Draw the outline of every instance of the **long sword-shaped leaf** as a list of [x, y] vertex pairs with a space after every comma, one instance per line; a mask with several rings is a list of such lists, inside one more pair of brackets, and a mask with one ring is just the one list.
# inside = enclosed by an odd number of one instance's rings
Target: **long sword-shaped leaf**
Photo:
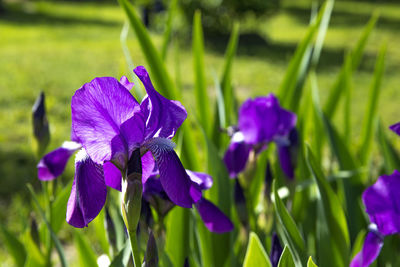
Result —
[[283, 251], [279, 260], [278, 267], [290, 267], [294, 266], [294, 264], [292, 256], [289, 249], [287, 245], [286, 245], [283, 250]]
[[83, 236], [81, 232], [77, 232], [80, 230], [75, 230], [74, 235], [74, 243], [75, 243], [79, 258], [79, 263], [80, 261], [81, 266], [97, 266], [96, 255], [90, 246], [87, 239], [85, 235], [84, 234]]
[[325, 178], [320, 167], [317, 163], [309, 147], [307, 145], [306, 152], [306, 161], [311, 173], [317, 184], [320, 195], [320, 204], [322, 208], [317, 211], [322, 212], [327, 224], [327, 229], [330, 240], [320, 240], [324, 245], [329, 247], [329, 255], [321, 255], [320, 261], [324, 261], [323, 266], [347, 266], [350, 253], [350, 241], [346, 218], [342, 207], [339, 200]]
[[[342, 88], [345, 81], [345, 70], [346, 68], [344, 64], [333, 86], [330, 91], [328, 98], [324, 106], [324, 112], [329, 119], [331, 119], [336, 111], [337, 104], [339, 103], [341, 95], [343, 91]], [[354, 48], [351, 53], [352, 71], [356, 70], [359, 65], [368, 39], [376, 23], [378, 16], [374, 15], [370, 20], [364, 29], [359, 40]]]
[[274, 197], [274, 203], [276, 216], [278, 219], [277, 223], [277, 227], [278, 233], [280, 237], [284, 244], [288, 246], [292, 254], [294, 263], [296, 267], [300, 267], [305, 265], [307, 258], [305, 251], [305, 245], [304, 240], [299, 231], [293, 219], [284, 205], [278, 194], [276, 186], [276, 181], [274, 180], [272, 185]]
[[65, 257], [64, 251], [60, 242], [58, 238], [52, 229], [52, 228], [46, 217], [44, 212], [40, 205], [32, 186], [28, 183], [27, 187], [30, 193], [38, 211], [48, 230], [55, 245], [58, 254], [60, 259], [60, 263], [63, 267], [67, 266], [67, 263]]
[[176, 13], [177, 6], [178, 0], [172, 0], [169, 5], [167, 17], [166, 25], [163, 36], [163, 40], [161, 48], [161, 58], [165, 61], [167, 54], [168, 47], [171, 37], [173, 21], [173, 19]]
[[380, 50], [376, 63], [375, 68], [373, 79], [370, 90], [369, 95], [368, 103], [366, 108], [361, 135], [361, 140], [360, 155], [361, 163], [365, 164], [369, 159], [370, 154], [373, 141], [373, 137], [376, 130], [376, 125], [378, 102], [379, 100], [381, 83], [384, 71], [386, 49], [386, 45], [383, 45]]
[[278, 95], [282, 105], [283, 106], [294, 111], [298, 108], [299, 100], [301, 96], [304, 82], [307, 74], [312, 54], [312, 45], [323, 17], [330, 16], [332, 5], [326, 3], [331, 3], [331, 1], [327, 1], [321, 8], [317, 16], [310, 25], [303, 40], [299, 44], [290, 62], [278, 92]]
[[202, 25], [201, 19], [201, 15], [200, 11], [196, 11], [194, 16], [193, 27], [192, 48], [193, 58], [193, 62], [195, 82], [195, 97], [198, 115], [198, 119], [201, 125], [208, 135], [210, 126], [209, 119], [209, 99], [207, 93], [207, 88], [205, 75], [204, 62], [204, 46]]

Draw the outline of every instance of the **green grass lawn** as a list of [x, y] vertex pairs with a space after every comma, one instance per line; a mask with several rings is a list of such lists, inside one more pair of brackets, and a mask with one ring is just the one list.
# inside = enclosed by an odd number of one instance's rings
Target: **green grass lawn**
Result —
[[[50, 148], [54, 148], [69, 137], [70, 110], [69, 105], [72, 93], [83, 84], [98, 76], [112, 76], [129, 75], [130, 71], [127, 67], [120, 43], [120, 34], [124, 19], [124, 15], [118, 6], [92, 3], [50, 2], [29, 2], [21, 9], [11, 8], [9, 12], [0, 16], [0, 161], [0, 195], [5, 197], [22, 187], [20, 182], [35, 179], [35, 159], [32, 151], [31, 106], [41, 90], [46, 91], [48, 116], [50, 122], [52, 138]], [[359, 71], [354, 76], [353, 83], [356, 102], [353, 103], [353, 122], [360, 125], [364, 109], [377, 51], [383, 42], [388, 44], [387, 67], [383, 82], [380, 106], [380, 113], [386, 125], [400, 120], [398, 109], [400, 76], [400, 36], [396, 30], [400, 25], [400, 5], [390, 4], [378, 5], [374, 4], [343, 1], [336, 3], [318, 71], [319, 83], [323, 98], [336, 77], [344, 55], [356, 42], [362, 29], [374, 11], [380, 11], [381, 18], [368, 43], [365, 56]], [[248, 18], [242, 28], [243, 34], [241, 38], [233, 71], [233, 80], [240, 100], [253, 96], [266, 94], [278, 88], [292, 54], [297, 44], [304, 34], [309, 20], [310, 6], [307, 1], [294, 3], [286, 1], [279, 13], [256, 22]], [[213, 72], [219, 73], [222, 67], [225, 38], [208, 40], [205, 60], [210, 93], [213, 94]], [[184, 104], [191, 103], [193, 83], [192, 62], [189, 42], [179, 52], [179, 60], [183, 90]], [[135, 64], [146, 64], [140, 49], [132, 33], [129, 37], [129, 47]], [[175, 72], [175, 60], [174, 49], [170, 49], [167, 62], [173, 76]], [[161, 34], [153, 33], [155, 44], [160, 45]], [[6, 216], [0, 212], [0, 218]]]

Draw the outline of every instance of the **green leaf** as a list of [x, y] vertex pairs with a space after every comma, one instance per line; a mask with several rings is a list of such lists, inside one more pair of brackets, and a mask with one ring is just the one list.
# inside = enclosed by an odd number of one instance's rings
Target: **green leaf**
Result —
[[24, 245], [14, 234], [9, 231], [1, 224], [0, 225], [0, 231], [2, 239], [7, 250], [14, 260], [16, 266], [24, 266], [27, 256], [27, 254]]
[[386, 50], [386, 45], [383, 45], [380, 50], [378, 56], [375, 67], [374, 75], [369, 94], [369, 97], [363, 122], [363, 125], [361, 133], [361, 147], [359, 153], [361, 159], [361, 163], [365, 164], [369, 159], [370, 154], [373, 141], [373, 135], [376, 130], [376, 123], [378, 103], [379, 100], [381, 83], [384, 71]]
[[274, 180], [272, 185], [274, 196], [274, 203], [276, 216], [278, 220], [277, 225], [278, 234], [283, 243], [287, 245], [291, 252], [295, 266], [302, 266], [306, 261], [307, 257], [305, 253], [305, 245], [304, 240], [299, 231], [295, 223], [278, 194], [276, 186], [276, 181]]
[[313, 261], [311, 256], [310, 256], [307, 263], [307, 267], [318, 267]]
[[97, 242], [99, 243], [102, 249], [105, 254], [109, 255], [110, 249], [110, 245], [107, 239], [107, 233], [105, 227], [105, 209], [102, 209], [98, 216], [93, 220], [91, 224], [94, 229], [94, 230], [96, 237]]
[[366, 232], [365, 230], [361, 230], [357, 236], [354, 243], [353, 244], [351, 256], [351, 258], [354, 258], [357, 253], [360, 252], [363, 246], [365, 235], [366, 237]]
[[144, 55], [149, 65], [151, 71], [152, 77], [156, 85], [157, 90], [163, 95], [170, 99], [176, 99], [177, 94], [169, 76], [164, 63], [161, 57], [155, 47], [146, 29], [136, 13], [134, 7], [130, 4], [128, 0], [119, 0], [120, 5], [124, 10], [128, 18], [135, 33]]
[[268, 256], [262, 244], [257, 235], [253, 232], [250, 233], [249, 243], [247, 248], [246, 255], [244, 260], [243, 267], [250, 267], [254, 266], [261, 267], [268, 267], [272, 266]]
[[294, 265], [293, 259], [289, 249], [287, 245], [286, 244], [282, 253], [278, 263], [278, 267], [293, 267]]
[[[333, 117], [337, 106], [340, 100], [341, 95], [343, 91], [342, 89], [344, 85], [346, 77], [345, 76], [346, 68], [346, 64], [343, 64], [342, 69], [341, 69], [337, 78], [333, 86], [330, 91], [329, 95], [323, 109], [326, 116], [330, 119]], [[378, 16], [374, 15], [370, 20], [364, 29], [362, 33], [360, 38], [351, 53], [351, 57], [352, 69], [353, 71], [357, 69], [359, 65], [368, 39], [376, 23]]]
[[82, 266], [97, 266], [97, 259], [96, 255], [90, 246], [84, 234], [82, 234], [81, 230], [75, 230], [74, 233], [74, 241], [78, 255], [81, 267]]
[[210, 124], [209, 121], [209, 99], [207, 93], [207, 87], [205, 75], [204, 62], [204, 48], [203, 33], [201, 21], [201, 15], [200, 11], [196, 11], [194, 16], [193, 27], [192, 48], [194, 69], [195, 85], [195, 98], [197, 106], [198, 115], [199, 121], [204, 130], [209, 133]]
[[123, 247], [114, 258], [109, 266], [110, 267], [126, 267], [129, 261], [131, 254], [131, 248], [130, 243], [128, 240], [124, 245]]
[[30, 261], [29, 265], [30, 264], [36, 264], [36, 266], [44, 266], [46, 261], [45, 257], [41, 251], [40, 250], [38, 246], [32, 238], [31, 232], [31, 228], [25, 232], [23, 239], [24, 241], [25, 250], [28, 251], [28, 257], [26, 262], [25, 265], [26, 266], [28, 261]]
[[351, 115], [352, 93], [352, 86], [351, 82], [352, 72], [352, 66], [351, 55], [347, 53], [345, 61], [345, 71], [344, 76], [343, 89], [345, 92], [345, 96], [344, 113], [343, 111], [344, 119], [344, 135], [347, 146], [351, 145], [351, 119], [352, 113]]
[[347, 266], [348, 264], [350, 241], [345, 214], [337, 196], [328, 183], [320, 167], [317, 163], [309, 147], [307, 145], [306, 152], [306, 161], [311, 173], [317, 184], [320, 195], [320, 199], [317, 204], [320, 205], [319, 213], [320, 211], [324, 217], [327, 228], [327, 232], [325, 236], [329, 238], [329, 241], [325, 239], [323, 240], [319, 240], [321, 246], [325, 247], [323, 251], [329, 251], [329, 255], [320, 255], [320, 263], [324, 262], [323, 266]]
[[190, 248], [189, 243], [189, 222], [190, 210], [178, 207], [176, 207], [170, 211], [166, 218], [167, 219], [166, 242], [165, 249], [169, 256], [174, 266], [184, 266], [184, 260], [188, 257]]
[[386, 129], [384, 129], [380, 121], [378, 121], [377, 136], [379, 146], [384, 160], [383, 161], [384, 166], [386, 171], [386, 173], [392, 173], [395, 169], [399, 170], [400, 168], [400, 158], [392, 143], [389, 140], [386, 135]]
[[170, 41], [171, 37], [173, 21], [173, 19], [176, 13], [177, 6], [178, 0], [172, 0], [169, 5], [168, 10], [166, 25], [163, 36], [163, 40], [161, 48], [161, 58], [165, 61], [167, 54], [168, 45]]
[[312, 57], [312, 45], [319, 28], [321, 35], [319, 42], [323, 41], [324, 33], [324, 28], [326, 25], [320, 29], [320, 24], [323, 18], [325, 23], [328, 21], [331, 13], [332, 5], [332, 1], [327, 1], [321, 8], [316, 19], [315, 18], [309, 27], [305, 36], [296, 49], [295, 53], [292, 57], [278, 92], [278, 95], [282, 106], [296, 112], [299, 106], [300, 101], [303, 89], [303, 85], [308, 72], [309, 64]]
[[65, 220], [66, 221], [65, 217], [68, 199], [69, 197], [72, 185], [72, 179], [68, 184], [63, 187], [61, 191], [57, 193], [56, 197], [52, 204], [51, 209], [52, 219], [51, 224], [53, 231], [57, 234], [64, 224]]
[[39, 203], [38, 199], [34, 191], [32, 186], [29, 184], [27, 184], [27, 187], [30, 193], [38, 211], [47, 228], [54, 243], [58, 254], [60, 259], [60, 263], [62, 267], [68, 266], [67, 265], [63, 248], [59, 240], [56, 235], [52, 229], [51, 225], [46, 218], [45, 214]]

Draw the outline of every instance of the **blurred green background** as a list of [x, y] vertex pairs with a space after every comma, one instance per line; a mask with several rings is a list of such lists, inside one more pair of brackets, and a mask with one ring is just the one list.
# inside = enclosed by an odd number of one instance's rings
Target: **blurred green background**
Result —
[[[113, 1], [102, 2], [88, 1], [29, 1], [1, 0], [0, 26], [0, 220], [13, 228], [20, 224], [10, 222], [16, 220], [26, 220], [25, 211], [30, 207], [24, 206], [25, 182], [36, 183], [36, 159], [34, 152], [31, 121], [31, 108], [40, 91], [45, 91], [51, 135], [50, 150], [69, 138], [70, 100], [74, 91], [95, 77], [125, 75], [132, 77], [122, 49], [120, 37], [125, 18], [122, 9]], [[400, 5], [394, 1], [336, 1], [317, 70], [322, 98], [334, 82], [347, 51], [354, 46], [360, 35], [362, 29], [375, 11], [379, 13], [379, 20], [369, 40], [359, 69], [353, 75], [353, 124], [360, 125], [371, 81], [376, 56], [382, 41], [387, 43], [386, 69], [383, 81], [379, 112], [384, 126], [400, 121], [399, 105], [400, 63]], [[234, 17], [240, 21], [240, 36], [237, 56], [234, 64], [232, 78], [239, 100], [276, 92], [295, 48], [304, 35], [308, 25], [313, 1], [282, 0], [264, 8], [266, 12], [253, 12], [262, 9], [257, 1], [252, 1], [257, 8], [235, 13]], [[172, 41], [167, 54], [167, 66], [174, 77], [178, 62], [181, 75], [177, 77], [183, 89], [183, 101], [189, 112], [193, 112], [190, 107], [193, 102], [193, 68], [191, 49], [191, 26], [187, 19], [196, 1], [184, 0], [181, 4], [181, 8], [174, 18]], [[214, 98], [214, 75], [222, 70], [224, 52], [229, 36], [230, 23], [225, 23], [228, 15], [224, 13], [219, 21], [212, 21], [213, 12], [203, 19], [206, 49], [205, 63], [209, 92]], [[160, 47], [167, 13], [162, 10], [149, 16], [150, 28], [154, 42]], [[127, 43], [135, 65], [146, 65], [145, 60], [133, 33], [129, 31]], [[219, 6], [231, 1], [205, 1], [208, 7]], [[63, 179], [69, 180], [72, 174], [72, 164]], [[0, 247], [0, 258], [6, 252]], [[149, 5], [145, 0], [137, 5]], [[354, 131], [356, 137], [360, 132]]]

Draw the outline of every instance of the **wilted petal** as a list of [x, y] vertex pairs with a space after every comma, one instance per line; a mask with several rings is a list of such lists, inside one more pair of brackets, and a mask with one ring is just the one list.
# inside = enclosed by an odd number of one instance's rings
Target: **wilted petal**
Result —
[[121, 191], [122, 188], [121, 187], [122, 178], [121, 171], [111, 162], [106, 162], [103, 164], [103, 168], [105, 183], [106, 185], [119, 191]]
[[272, 94], [271, 94], [266, 97], [259, 97], [254, 99], [250, 99], [244, 102], [239, 111], [239, 120], [238, 122], [240, 131], [243, 133], [245, 142], [251, 144], [255, 144], [272, 141], [276, 138], [289, 134], [290, 130], [296, 125], [296, 115], [280, 107], [278, 99]]
[[93, 162], [83, 149], [76, 155], [75, 169], [75, 175], [70, 196], [68, 201], [66, 218], [68, 223], [75, 227], [81, 228], [86, 226], [98, 215], [105, 203], [107, 194], [107, 190], [104, 178], [103, 167], [100, 165]]
[[386, 175], [380, 176], [376, 182], [365, 190], [362, 197], [367, 212], [370, 218], [371, 222], [376, 224], [380, 233], [384, 235], [388, 235], [400, 232], [400, 194], [397, 192], [400, 187], [400, 174], [396, 169], [392, 175]]
[[192, 183], [177, 155], [173, 149], [174, 145], [170, 140], [162, 138], [154, 138], [147, 141], [144, 146], [151, 151], [155, 159], [159, 169], [160, 181], [169, 198], [177, 205], [186, 208], [191, 208], [193, 203], [197, 202], [201, 196], [201, 192], [196, 185]]
[[[121, 125], [136, 114], [140, 112], [140, 107], [128, 90], [114, 78], [108, 77], [96, 78], [89, 83], [85, 84], [81, 89], [77, 90], [72, 98], [71, 104], [72, 116], [72, 123], [73, 131], [84, 147], [92, 160], [100, 165], [105, 161], [111, 160], [112, 153], [117, 154], [117, 151], [112, 151], [112, 141], [118, 144], [122, 144], [127, 141], [122, 139], [115, 142], [115, 138], [121, 138], [120, 127]], [[126, 144], [125, 152], [127, 149], [128, 144]]]
[[245, 169], [249, 154], [251, 149], [251, 145], [246, 144], [244, 141], [244, 135], [240, 132], [236, 132], [233, 136], [230, 144], [225, 154], [223, 159], [228, 170], [230, 178], [234, 178], [241, 172]]
[[41, 180], [51, 180], [57, 177], [62, 174], [64, 170], [69, 159], [73, 153], [81, 147], [81, 145], [75, 142], [67, 141], [62, 144], [62, 146], [52, 151], [44, 156], [39, 162], [37, 166], [38, 170], [38, 178]]
[[231, 231], [233, 229], [233, 225], [229, 218], [222, 212], [219, 208], [209, 201], [203, 198], [201, 198], [195, 205], [206, 227], [212, 232], [219, 233], [223, 233]]
[[192, 182], [196, 184], [200, 190], [206, 190], [212, 187], [213, 181], [212, 177], [208, 174], [199, 172], [195, 172], [188, 170], [186, 170], [186, 171], [190, 178]]
[[128, 90], [131, 90], [133, 88], [134, 84], [133, 82], [130, 82], [126, 76], [122, 76], [120, 79], [120, 83]]
[[382, 239], [377, 233], [373, 232], [369, 232], [367, 235], [365, 240], [363, 246], [362, 250], [354, 257], [350, 264], [350, 267], [366, 267], [373, 263], [374, 261], [378, 256], [383, 245], [383, 241]]
[[395, 124], [391, 126], [390, 125], [390, 129], [396, 133], [396, 134], [400, 135], [400, 122]]
[[145, 139], [155, 137], [172, 138], [187, 116], [187, 112], [180, 102], [167, 99], [158, 93], [154, 88], [146, 69], [142, 66], [138, 66], [133, 70], [142, 82], [146, 90], [147, 95], [141, 103], [141, 107], [143, 114], [146, 119], [146, 126]]

